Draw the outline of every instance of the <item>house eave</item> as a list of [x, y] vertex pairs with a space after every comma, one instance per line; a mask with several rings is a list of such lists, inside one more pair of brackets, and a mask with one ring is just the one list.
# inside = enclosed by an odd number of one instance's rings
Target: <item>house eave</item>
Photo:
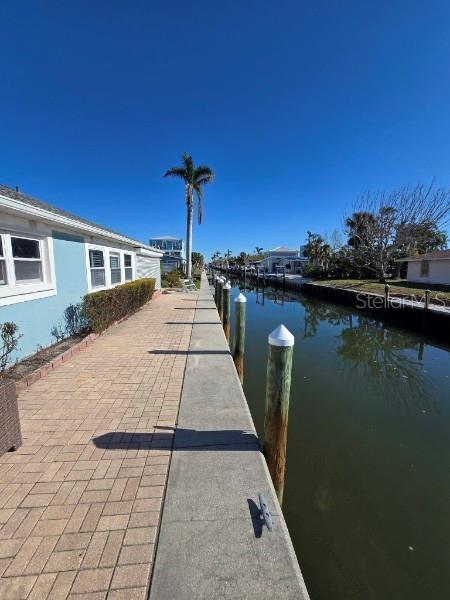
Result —
[[136, 240], [111, 232], [100, 227], [97, 227], [69, 217], [57, 214], [39, 207], [27, 204], [0, 194], [0, 208], [3, 208], [19, 216], [37, 219], [53, 224], [57, 224], [69, 229], [82, 233], [126, 244], [130, 246], [144, 248], [156, 252], [157, 250], [149, 246], [140, 243]]
[[140, 246], [135, 246], [135, 250], [137, 255], [139, 255], [161, 259], [163, 258], [164, 254], [158, 250], [153, 248], [146, 247]]

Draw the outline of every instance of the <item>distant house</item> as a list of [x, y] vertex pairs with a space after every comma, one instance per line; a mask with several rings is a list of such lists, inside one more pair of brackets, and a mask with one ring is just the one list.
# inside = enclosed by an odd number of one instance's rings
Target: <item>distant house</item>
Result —
[[295, 249], [280, 246], [272, 249], [264, 253], [264, 257], [260, 263], [265, 272], [272, 273], [276, 271], [278, 267], [284, 267], [287, 274], [294, 274], [301, 273], [304, 265], [308, 263], [308, 259], [303, 256], [303, 248]]
[[408, 264], [407, 277], [407, 282], [450, 285], [450, 250], [443, 250], [400, 259], [396, 262], [405, 262]]
[[164, 252], [161, 264], [161, 268], [163, 272], [169, 272], [175, 269], [179, 270], [183, 270], [185, 262], [184, 244], [182, 239], [170, 236], [163, 236], [159, 237], [154, 237], [149, 240], [149, 245]]
[[122, 283], [149, 276], [156, 278], [156, 287], [160, 288], [160, 264], [162, 252], [133, 239], [7, 187], [0, 184], [0, 322], [13, 321], [19, 326], [21, 335], [19, 358], [34, 352], [38, 346], [45, 346], [55, 341], [51, 335], [51, 329], [63, 320], [64, 311], [70, 304], [77, 304], [86, 293], [111, 288]]

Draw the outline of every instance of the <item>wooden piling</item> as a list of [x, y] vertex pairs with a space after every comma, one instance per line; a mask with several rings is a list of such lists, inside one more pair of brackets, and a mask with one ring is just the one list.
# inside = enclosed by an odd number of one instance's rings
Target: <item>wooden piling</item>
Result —
[[220, 320], [223, 321], [222, 303], [223, 301], [223, 293], [224, 279], [220, 278], [218, 279], [217, 296], [217, 306], [216, 304], [219, 314]]
[[425, 289], [425, 300], [424, 309], [428, 311], [429, 310], [430, 302], [431, 290], [427, 289], [426, 291]]
[[230, 315], [231, 293], [231, 286], [229, 281], [223, 285], [222, 296], [222, 304], [223, 326], [224, 332], [228, 342], [230, 338]]
[[384, 289], [385, 293], [385, 308], [388, 308], [389, 304], [390, 287], [389, 284], [386, 284]]
[[288, 418], [294, 337], [284, 325], [281, 325], [269, 335], [269, 349], [267, 369], [266, 396], [264, 434], [264, 454], [280, 504], [282, 505], [286, 462], [286, 450], [288, 426]]
[[235, 299], [235, 317], [234, 340], [234, 347], [233, 358], [237, 373], [242, 385], [244, 377], [244, 362], [245, 340], [246, 310], [246, 298], [241, 292]]
[[219, 278], [217, 274], [214, 277], [214, 300], [217, 308], [218, 300], [218, 280]]

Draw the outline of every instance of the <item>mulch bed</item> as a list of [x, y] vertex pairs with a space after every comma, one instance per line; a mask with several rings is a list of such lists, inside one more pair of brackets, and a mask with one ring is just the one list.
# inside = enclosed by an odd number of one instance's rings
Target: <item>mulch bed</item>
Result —
[[40, 350], [34, 354], [18, 362], [7, 370], [4, 375], [5, 378], [13, 380], [17, 382], [22, 380], [43, 366], [51, 362], [60, 355], [64, 353], [80, 342], [84, 336], [73, 336]]

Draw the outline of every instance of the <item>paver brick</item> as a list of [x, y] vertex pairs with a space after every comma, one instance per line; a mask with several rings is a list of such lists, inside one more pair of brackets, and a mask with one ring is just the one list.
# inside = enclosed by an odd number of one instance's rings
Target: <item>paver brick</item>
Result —
[[126, 320], [106, 332], [81, 352], [77, 353], [20, 393], [19, 404], [24, 445], [15, 452], [0, 456], [0, 599], [63, 600], [68, 598], [96, 600], [145, 599], [153, 560], [155, 541], [170, 459], [173, 434], [169, 429], [163, 439], [156, 426], [173, 426], [176, 420], [187, 356], [152, 353], [152, 350], [188, 350], [192, 326], [173, 327], [166, 322], [192, 320], [196, 303], [194, 294], [191, 310], [173, 310], [181, 305], [179, 294], [169, 294], [151, 303]]
[[125, 536], [124, 543], [126, 545], [131, 545], [140, 544], [151, 543], [155, 541], [156, 533], [156, 527], [139, 527], [137, 528], [127, 529]]
[[143, 563], [144, 564], [123, 565], [116, 567], [111, 584], [111, 589], [126, 588], [133, 587], [146, 586], [148, 582], [150, 570], [150, 565]]
[[111, 590], [108, 595], [108, 600], [146, 600], [147, 594], [146, 587], [141, 587], [139, 588], [129, 588], [125, 589]]
[[27, 597], [36, 581], [37, 577], [35, 576], [21, 576], [17, 577], [13, 577], [7, 578], [3, 576], [0, 580], [0, 598], [3, 600], [25, 600]]
[[113, 572], [113, 568], [106, 568], [102, 569], [90, 569], [79, 571], [76, 576], [72, 589], [72, 593], [80, 593], [95, 592], [104, 590], [108, 590]]

